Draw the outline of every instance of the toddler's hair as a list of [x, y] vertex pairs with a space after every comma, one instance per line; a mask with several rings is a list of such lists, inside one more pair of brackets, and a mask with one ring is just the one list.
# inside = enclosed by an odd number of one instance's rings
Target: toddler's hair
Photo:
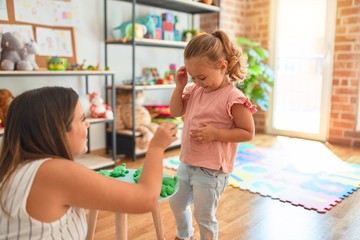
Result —
[[184, 54], [184, 59], [189, 59], [195, 57], [205, 57], [209, 59], [217, 67], [218, 63], [224, 59], [228, 62], [228, 66], [227, 73], [231, 82], [238, 82], [242, 81], [246, 78], [248, 73], [247, 70], [248, 65], [247, 63], [247, 59], [243, 56], [242, 49], [234, 45], [230, 40], [226, 33], [220, 30], [216, 30], [211, 33], [202, 33], [196, 36], [190, 40], [185, 49]]

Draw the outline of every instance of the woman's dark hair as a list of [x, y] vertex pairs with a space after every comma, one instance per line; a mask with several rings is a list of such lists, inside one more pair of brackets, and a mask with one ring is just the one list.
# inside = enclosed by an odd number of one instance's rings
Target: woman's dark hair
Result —
[[6, 125], [1, 146], [0, 157], [0, 196], [1, 198], [5, 184], [9, 179], [11, 175], [21, 163], [46, 158], [61, 158], [73, 160], [73, 156], [70, 150], [66, 134], [71, 130], [71, 124], [74, 117], [74, 113], [78, 100], [78, 95], [72, 88], [56, 87], [44, 87], [27, 91], [14, 98], [10, 105], [6, 118]]

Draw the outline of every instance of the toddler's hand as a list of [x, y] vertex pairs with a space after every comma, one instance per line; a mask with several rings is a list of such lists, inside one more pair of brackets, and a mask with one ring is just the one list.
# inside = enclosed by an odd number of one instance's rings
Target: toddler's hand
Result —
[[176, 87], [183, 90], [185, 87], [188, 81], [188, 76], [185, 66], [181, 66], [183, 67], [180, 67], [176, 73]]
[[194, 140], [198, 142], [207, 142], [215, 140], [215, 134], [216, 128], [215, 128], [210, 125], [205, 124], [204, 127], [202, 127], [195, 129], [191, 129], [190, 132], [190, 137]]
[[169, 145], [177, 139], [176, 135], [177, 131], [176, 126], [174, 123], [169, 122], [165, 122], [165, 123], [160, 124], [151, 141], [150, 146], [151, 147], [157, 147], [161, 148], [165, 150]]

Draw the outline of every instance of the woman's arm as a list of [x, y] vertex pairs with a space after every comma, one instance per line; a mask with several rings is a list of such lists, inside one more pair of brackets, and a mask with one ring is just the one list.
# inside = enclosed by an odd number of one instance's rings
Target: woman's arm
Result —
[[130, 213], [139, 213], [148, 212], [152, 210], [157, 202], [159, 197], [163, 175], [162, 166], [164, 151], [175, 139], [176, 129], [174, 124], [170, 123], [165, 123], [160, 125], [151, 142], [147, 153], [144, 162], [142, 174], [137, 184], [128, 183], [112, 178], [101, 175], [81, 165], [69, 160], [57, 159], [47, 161], [42, 164], [37, 173], [27, 201], [27, 209], [30, 215], [35, 218], [42, 221], [51, 221], [57, 219], [65, 213], [69, 206], [81, 207], [81, 208]]

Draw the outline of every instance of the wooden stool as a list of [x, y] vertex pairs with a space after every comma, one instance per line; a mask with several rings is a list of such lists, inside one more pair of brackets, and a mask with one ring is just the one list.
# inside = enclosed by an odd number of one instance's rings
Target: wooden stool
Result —
[[[115, 222], [116, 240], [128, 240], [127, 231], [127, 213], [115, 213]], [[153, 220], [156, 232], [157, 238], [159, 240], [164, 240], [165, 238], [164, 230], [161, 216], [160, 207], [159, 203], [164, 200], [169, 198], [174, 195], [172, 195], [165, 198], [160, 197], [156, 206], [152, 213]], [[90, 209], [88, 213], [88, 230], [86, 240], [93, 240], [94, 238], [97, 220], [98, 214], [98, 210], [94, 210]], [[132, 176], [136, 169], [129, 169], [129, 172], [125, 178], [119, 178], [119, 180], [130, 182], [134, 183]], [[175, 190], [176, 192], [178, 189], [178, 184]], [[165, 175], [169, 177], [171, 176]]]
[[[115, 222], [116, 240], [126, 240], [128, 239], [127, 232], [127, 214], [125, 213], [115, 213]], [[158, 203], [155, 208], [152, 212], [152, 215], [156, 232], [157, 238], [159, 240], [164, 240], [165, 238], [159, 203]], [[86, 240], [93, 240], [94, 238], [97, 220], [98, 212], [98, 210], [89, 210], [88, 217], [88, 231], [87, 235]]]

